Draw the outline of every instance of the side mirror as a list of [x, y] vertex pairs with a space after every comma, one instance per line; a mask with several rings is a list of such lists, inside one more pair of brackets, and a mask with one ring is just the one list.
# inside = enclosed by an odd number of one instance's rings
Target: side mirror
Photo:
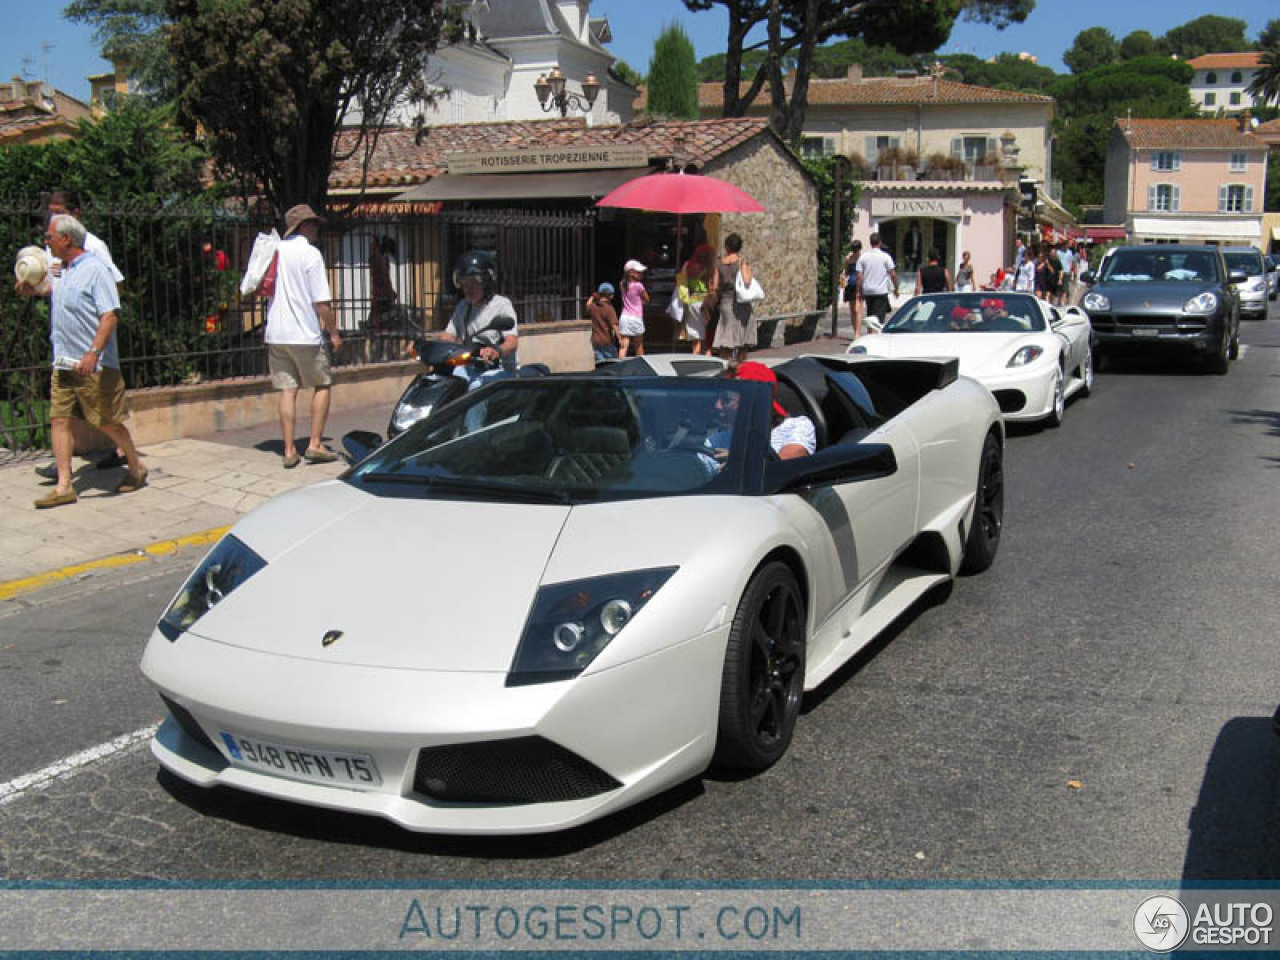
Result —
[[897, 471], [896, 458], [892, 447], [888, 444], [838, 443], [805, 457], [767, 462], [765, 472], [765, 493], [770, 494], [795, 491], [803, 488], [862, 481], [891, 476]]
[[1096, 279], [1096, 274], [1092, 271], [1086, 271], [1081, 273], [1078, 278], [1080, 282], [1087, 284], [1093, 284]]
[[1231, 270], [1228, 275], [1228, 279], [1231, 284], [1236, 285], [1246, 283], [1248, 279], [1248, 275], [1244, 271]]
[[342, 444], [351, 463], [356, 463], [362, 461], [384, 443], [379, 434], [370, 431], [356, 430], [343, 435]]

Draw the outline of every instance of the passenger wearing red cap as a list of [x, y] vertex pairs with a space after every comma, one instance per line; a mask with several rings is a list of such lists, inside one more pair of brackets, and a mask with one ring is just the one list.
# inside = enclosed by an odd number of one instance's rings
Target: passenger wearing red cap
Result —
[[748, 361], [726, 369], [726, 377], [752, 381], [772, 383], [773, 409], [775, 422], [770, 436], [772, 448], [781, 459], [790, 459], [812, 454], [816, 451], [816, 431], [812, 420], [806, 416], [790, 416], [777, 400], [778, 391], [776, 375], [772, 369], [760, 362]]

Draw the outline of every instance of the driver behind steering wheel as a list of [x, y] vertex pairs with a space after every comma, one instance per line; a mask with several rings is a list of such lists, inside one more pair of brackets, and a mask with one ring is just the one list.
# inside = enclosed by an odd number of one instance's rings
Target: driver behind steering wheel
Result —
[[514, 325], [504, 334], [493, 333], [498, 341], [480, 347], [476, 354], [486, 368], [482, 370], [469, 365], [456, 368], [455, 374], [471, 381], [471, 389], [489, 381], [513, 376], [516, 370], [518, 341], [515, 310], [509, 299], [494, 292], [497, 280], [497, 266], [495, 254], [487, 251], [471, 251], [459, 257], [453, 272], [453, 282], [462, 294], [447, 326], [441, 335], [442, 339], [459, 342], [468, 342], [496, 318], [509, 317]]

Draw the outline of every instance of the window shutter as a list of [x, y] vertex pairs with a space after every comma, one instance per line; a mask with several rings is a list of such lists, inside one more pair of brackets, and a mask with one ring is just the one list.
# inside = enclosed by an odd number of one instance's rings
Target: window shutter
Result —
[[951, 155], [957, 157], [963, 158], [963, 138], [953, 138], [951, 141]]
[[1170, 209], [1173, 211], [1180, 211], [1180, 187], [1175, 184], [1172, 188], [1171, 204]]
[[1226, 212], [1228, 208], [1229, 198], [1229, 186], [1220, 184], [1218, 192], [1218, 212]]
[[1244, 190], [1244, 212], [1252, 212], [1253, 208], [1254, 188], [1251, 186], [1246, 186]]
[[865, 158], [868, 164], [874, 165], [877, 161], [879, 150], [877, 144], [877, 138], [873, 136], [867, 136], [866, 141]]
[[1150, 166], [1153, 171], [1160, 169], [1160, 165], [1161, 153], [1157, 151], [1152, 153], [1152, 157]]
[[985, 160], [989, 163], [995, 163], [998, 153], [998, 141], [994, 138], [988, 138], [986, 142], [986, 147]]
[[1147, 209], [1153, 211], [1157, 209], [1157, 187], [1154, 185], [1148, 185], [1148, 194]]
[[890, 146], [896, 149], [900, 147], [900, 138], [895, 136], [896, 137], [890, 137], [889, 140]]
[[1172, 156], [1173, 164], [1173, 170], [1177, 171], [1181, 169], [1181, 159], [1180, 152], [1174, 152]]

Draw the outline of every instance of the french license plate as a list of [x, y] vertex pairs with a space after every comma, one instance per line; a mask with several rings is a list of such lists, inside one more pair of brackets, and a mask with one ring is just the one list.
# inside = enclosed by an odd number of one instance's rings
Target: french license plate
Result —
[[1155, 337], [1159, 335], [1159, 329], [1152, 327], [1136, 327], [1132, 329], [1133, 336], [1144, 337]]
[[324, 752], [269, 742], [221, 731], [220, 735], [228, 753], [236, 765], [264, 772], [275, 776], [307, 782], [361, 789], [375, 788], [381, 785], [382, 779], [371, 756], [363, 754]]

